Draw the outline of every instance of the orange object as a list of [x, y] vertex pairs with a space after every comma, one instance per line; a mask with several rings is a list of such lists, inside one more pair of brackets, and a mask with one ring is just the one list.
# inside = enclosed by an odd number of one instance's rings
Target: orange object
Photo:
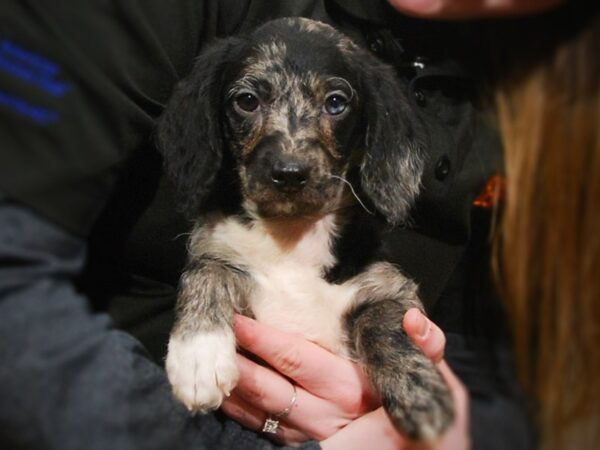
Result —
[[504, 176], [498, 175], [494, 175], [488, 179], [482, 193], [476, 197], [472, 204], [476, 207], [485, 208], [491, 208], [496, 206], [502, 202], [504, 198], [506, 181]]

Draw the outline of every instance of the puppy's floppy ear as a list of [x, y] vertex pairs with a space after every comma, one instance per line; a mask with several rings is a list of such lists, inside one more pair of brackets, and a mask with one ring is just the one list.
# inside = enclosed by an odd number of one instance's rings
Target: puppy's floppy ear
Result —
[[360, 78], [363, 95], [364, 118], [366, 122], [365, 143], [365, 152], [361, 165], [361, 186], [363, 191], [370, 199], [377, 210], [385, 216], [389, 223], [397, 225], [407, 218], [410, 209], [419, 191], [424, 164], [423, 144], [424, 133], [422, 125], [411, 108], [405, 90], [392, 67], [385, 64], [364, 50], [360, 50], [356, 56], [359, 60], [354, 65]]
[[232, 38], [216, 42], [198, 57], [190, 74], [178, 84], [162, 115], [159, 119], [156, 134], [158, 147], [164, 159], [164, 165], [167, 176], [175, 183], [180, 204], [185, 214], [191, 217], [195, 216], [204, 200], [210, 192], [221, 166], [226, 145], [222, 128], [223, 79], [225, 68], [239, 40]]

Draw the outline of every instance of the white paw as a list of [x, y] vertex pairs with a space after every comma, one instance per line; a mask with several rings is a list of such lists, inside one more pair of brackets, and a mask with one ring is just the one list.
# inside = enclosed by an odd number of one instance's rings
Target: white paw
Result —
[[220, 406], [225, 396], [229, 396], [230, 393], [237, 384], [239, 373], [236, 361], [236, 351], [235, 338], [231, 330], [226, 329], [200, 333], [184, 338], [171, 337], [168, 347], [168, 352], [166, 360], [166, 371], [172, 386], [174, 395], [191, 411], [207, 412]]

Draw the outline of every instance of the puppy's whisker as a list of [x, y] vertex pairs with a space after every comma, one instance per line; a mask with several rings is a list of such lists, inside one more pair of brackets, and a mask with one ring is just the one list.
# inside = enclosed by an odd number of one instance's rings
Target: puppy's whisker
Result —
[[361, 199], [359, 197], [354, 189], [354, 188], [350, 182], [344, 178], [336, 175], [330, 174], [328, 174], [330, 178], [338, 179], [347, 185], [350, 189], [353, 195], [361, 206], [368, 214], [373, 215], [375, 213], [368, 209]]

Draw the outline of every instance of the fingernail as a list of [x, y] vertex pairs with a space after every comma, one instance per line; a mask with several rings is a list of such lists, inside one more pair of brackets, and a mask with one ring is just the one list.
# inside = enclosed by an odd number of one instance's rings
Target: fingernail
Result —
[[245, 317], [244, 316], [239, 314], [235, 314], [233, 320], [233, 324], [234, 328], [238, 328], [236, 327], [247, 325], [249, 322], [249, 320]]
[[431, 327], [431, 323], [426, 317], [421, 314], [419, 318], [418, 330], [418, 337], [423, 340], [427, 338], [429, 334]]

